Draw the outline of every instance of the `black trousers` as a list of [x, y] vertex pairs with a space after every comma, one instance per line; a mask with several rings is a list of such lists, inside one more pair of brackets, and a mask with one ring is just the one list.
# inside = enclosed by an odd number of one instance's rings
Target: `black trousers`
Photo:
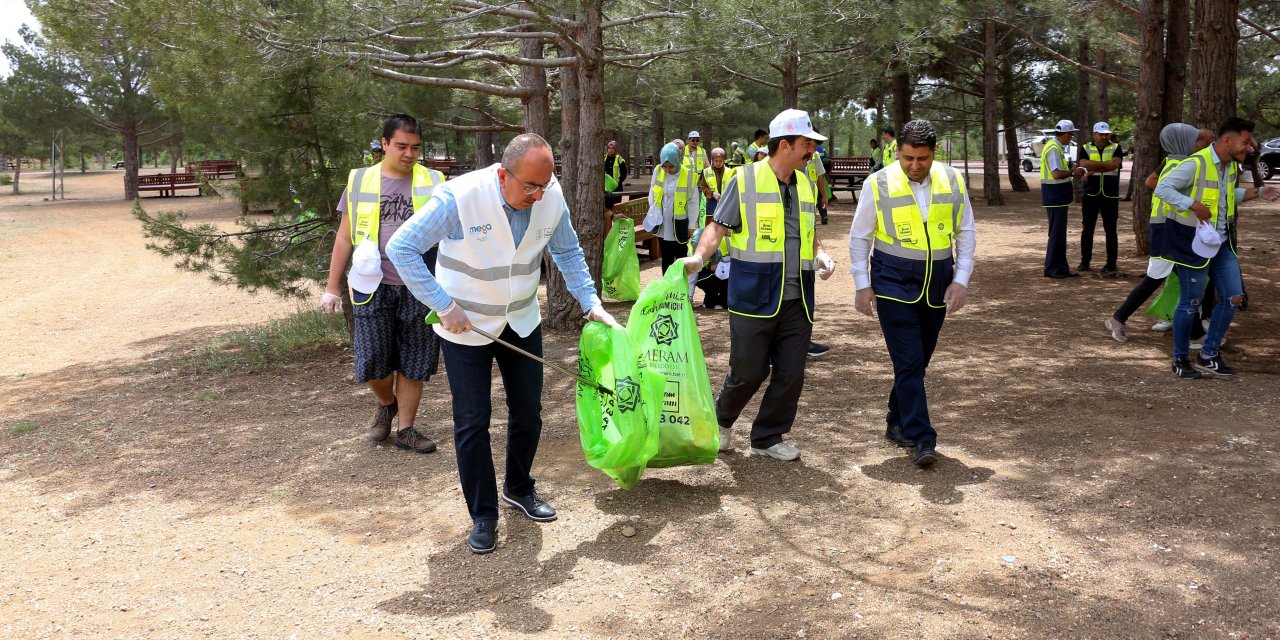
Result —
[[[540, 440], [543, 378], [542, 365], [496, 343], [478, 346], [462, 345], [441, 339], [452, 399], [455, 448], [459, 475], [465, 499], [473, 521], [498, 519], [498, 496], [490, 439], [492, 364], [496, 360], [506, 394], [508, 432], [506, 454], [505, 487], [509, 493], [523, 496], [533, 492], [535, 482], [530, 473]], [[542, 355], [542, 334], [540, 326], [523, 339], [508, 325], [498, 337], [538, 356]]]
[[688, 244], [675, 241], [671, 241], [659, 239], [659, 248], [661, 259], [662, 273], [665, 274], [668, 267], [678, 259], [687, 257], [688, 253]]
[[1113, 270], [1117, 269], [1118, 237], [1117, 227], [1119, 206], [1119, 199], [1099, 196], [1087, 196], [1082, 196], [1083, 227], [1080, 244], [1082, 265], [1086, 266], [1090, 265], [1093, 252], [1093, 240], [1098, 219], [1101, 215], [1104, 229], [1106, 253], [1106, 263], [1103, 270]]
[[1045, 207], [1048, 220], [1048, 234], [1044, 270], [1044, 275], [1064, 275], [1070, 271], [1066, 256], [1067, 244], [1066, 239], [1068, 206]]
[[756, 417], [751, 426], [751, 445], [756, 448], [767, 448], [783, 440], [782, 436], [791, 430], [796, 415], [803, 386], [808, 347], [812, 329], [801, 299], [783, 301], [777, 314], [771, 318], [756, 318], [730, 313], [730, 367], [716, 401], [718, 425], [723, 428], [731, 427], [764, 381], [769, 380]]
[[894, 370], [894, 381], [889, 397], [886, 418], [887, 424], [900, 426], [904, 436], [915, 443], [936, 442], [937, 435], [930, 421], [925, 388], [925, 372], [935, 349], [946, 314], [945, 308], [939, 309], [932, 308], [922, 301], [910, 304], [884, 299], [876, 299], [877, 313]]
[[1149, 299], [1165, 280], [1164, 278], [1157, 279], [1145, 274], [1142, 280], [1135, 286], [1122, 304], [1113, 315], [1114, 319], [1124, 324], [1136, 310]]
[[719, 305], [727, 308], [728, 300], [727, 294], [728, 280], [723, 280], [715, 276], [713, 270], [705, 269], [698, 275], [696, 287], [704, 291], [703, 305], [708, 308]]

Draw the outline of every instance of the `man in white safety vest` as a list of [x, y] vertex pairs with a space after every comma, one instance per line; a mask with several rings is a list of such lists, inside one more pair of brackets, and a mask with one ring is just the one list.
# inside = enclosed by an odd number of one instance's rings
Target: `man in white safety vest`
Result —
[[[474, 326], [538, 356], [542, 354], [541, 314], [537, 295], [544, 249], [548, 248], [570, 291], [590, 320], [618, 325], [600, 303], [560, 187], [555, 178], [553, 154], [547, 142], [533, 133], [515, 137], [504, 151], [502, 162], [461, 176], [447, 183], [406, 223], [388, 245], [388, 252], [414, 296], [439, 313], [441, 323], [434, 328], [442, 343], [453, 400], [454, 443], [463, 492], [473, 524], [467, 543], [473, 553], [489, 553], [496, 548], [499, 497], [490, 444], [492, 365], [496, 359], [505, 391], [507, 412], [506, 469], [501, 499], [538, 523], [556, 519], [556, 510], [538, 496], [530, 473], [541, 433], [543, 366], [470, 330]], [[415, 257], [438, 242], [439, 253], [435, 276], [417, 265]]]

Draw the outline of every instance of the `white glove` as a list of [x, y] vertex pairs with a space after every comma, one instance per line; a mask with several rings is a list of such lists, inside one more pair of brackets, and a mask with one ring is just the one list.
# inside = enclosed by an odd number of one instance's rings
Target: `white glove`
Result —
[[611, 314], [606, 311], [601, 304], [596, 304], [587, 312], [587, 319], [593, 321], [599, 322], [614, 328], [623, 328], [614, 318]]
[[824, 251], [819, 251], [816, 257], [817, 267], [818, 265], [817, 273], [818, 277], [824, 280], [828, 279], [834, 272], [836, 267], [835, 261], [828, 256]]
[[721, 199], [721, 193], [719, 192], [713, 192], [713, 198], [717, 201]]
[[695, 255], [679, 259], [679, 261], [684, 267], [687, 274], [692, 274], [700, 272], [704, 266], [704, 262], [702, 258]]
[[320, 308], [326, 312], [335, 314], [341, 312], [342, 308], [341, 298], [337, 295], [326, 291], [322, 296], [320, 303]]

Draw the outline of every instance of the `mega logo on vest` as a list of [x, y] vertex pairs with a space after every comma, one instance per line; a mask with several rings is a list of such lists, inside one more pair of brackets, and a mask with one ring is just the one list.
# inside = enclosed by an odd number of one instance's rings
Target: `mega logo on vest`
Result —
[[481, 236], [477, 239], [484, 241], [483, 240], [487, 239], [488, 234], [492, 229], [492, 225], [490, 224], [471, 226], [468, 231], [471, 236]]

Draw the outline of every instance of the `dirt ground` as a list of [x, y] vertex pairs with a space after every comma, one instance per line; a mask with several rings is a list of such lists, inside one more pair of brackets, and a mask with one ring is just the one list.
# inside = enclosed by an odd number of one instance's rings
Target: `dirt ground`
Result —
[[[1149, 318], [1135, 315], [1128, 344], [1113, 342], [1101, 324], [1141, 275], [1146, 259], [1133, 255], [1128, 213], [1122, 215], [1122, 279], [1049, 280], [1040, 276], [1045, 224], [1037, 193], [1010, 195], [1007, 208], [978, 207], [979, 255], [968, 307], [947, 322], [928, 380], [942, 459], [923, 471], [883, 439], [883, 411], [892, 373], [876, 321], [854, 314], [846, 242], [852, 207], [843, 199], [819, 234], [842, 268], [820, 288], [816, 338], [833, 346], [828, 357], [810, 361], [798, 421], [788, 439], [805, 453], [797, 464], [725, 454], [712, 466], [651, 470], [634, 490], [623, 492], [582, 460], [569, 381], [548, 372], [542, 442], [535, 468], [540, 492], [560, 510], [560, 520], [539, 526], [504, 510], [497, 553], [477, 558], [464, 549], [469, 524], [456, 476], [444, 374], [429, 382], [419, 425], [441, 442], [440, 452], [423, 457], [361, 440], [374, 401], [352, 378], [350, 351], [326, 352], [269, 373], [198, 377], [165, 366], [165, 347], [206, 339], [211, 330], [293, 312], [296, 303], [216, 287], [148, 252], [118, 190], [119, 171], [68, 179], [67, 203], [0, 195], [0, 274], [5, 395], [0, 402], [0, 545], [7, 570], [0, 574], [0, 637], [27, 638], [1277, 638], [1276, 593], [1280, 592], [1277, 415], [1280, 404], [1280, 338], [1277, 334], [1279, 205], [1244, 205], [1241, 258], [1252, 305], [1234, 323], [1223, 355], [1242, 372], [1234, 379], [1176, 381], [1168, 371], [1169, 335], [1148, 331]], [[698, 311], [712, 380], [725, 373], [728, 345], [725, 313]], [[163, 203], [225, 221], [235, 218], [234, 203], [192, 197]], [[575, 361], [577, 334], [548, 334], [546, 353], [566, 365]], [[501, 389], [496, 389], [494, 451], [505, 446]], [[1078, 208], [1073, 207], [1072, 263], [1078, 255]], [[629, 304], [608, 304], [621, 320]]]

